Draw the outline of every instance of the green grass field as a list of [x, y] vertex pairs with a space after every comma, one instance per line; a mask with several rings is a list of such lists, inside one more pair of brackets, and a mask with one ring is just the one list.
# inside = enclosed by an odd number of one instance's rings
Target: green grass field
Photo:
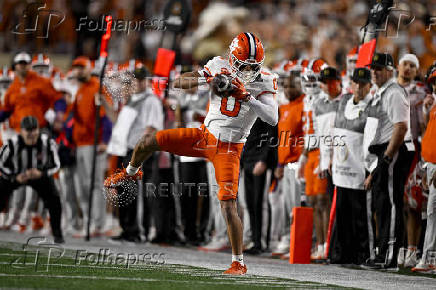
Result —
[[50, 260], [48, 260], [49, 254], [47, 250], [28, 249], [24, 251], [17, 247], [13, 249], [0, 248], [0, 287], [29, 288], [98, 289], [203, 289], [211, 290], [216, 289], [228, 289], [236, 286], [240, 289], [278, 289], [301, 288], [316, 288], [323, 289], [334, 288], [338, 286], [316, 283], [252, 275], [238, 276], [239, 277], [223, 275], [221, 271], [217, 271], [183, 265], [158, 264], [142, 263], [128, 266], [120, 260], [118, 264], [100, 261], [96, 264], [89, 261], [80, 260], [80, 265], [74, 252], [65, 251], [59, 259], [60, 251], [55, 250], [50, 253]]

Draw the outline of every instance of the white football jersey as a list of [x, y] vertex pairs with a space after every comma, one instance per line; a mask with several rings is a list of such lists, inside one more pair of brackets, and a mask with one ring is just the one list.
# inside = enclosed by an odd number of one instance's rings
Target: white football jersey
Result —
[[302, 119], [303, 123], [303, 130], [305, 134], [304, 137], [304, 145], [306, 149], [310, 151], [314, 149], [319, 148], [319, 143], [316, 134], [315, 135], [316, 129], [316, 121], [313, 114], [314, 105], [316, 101], [319, 97], [321, 92], [317, 94], [307, 95], [306, 94], [303, 100], [303, 115]]
[[352, 93], [351, 84], [352, 80], [351, 79], [348, 75], [344, 75], [343, 77], [342, 75], [342, 94], [348, 94]]
[[[244, 143], [249, 135], [252, 126], [258, 116], [251, 108], [247, 102], [237, 102], [235, 98], [231, 96], [223, 98], [216, 95], [211, 91], [209, 109], [206, 117], [204, 123], [208, 130], [218, 139], [225, 142], [240, 143]], [[271, 94], [271, 98], [277, 93], [277, 82], [276, 75], [262, 68], [260, 75], [255, 82], [245, 84], [246, 89], [253, 97], [257, 98], [263, 94]], [[227, 59], [218, 56], [213, 58], [205, 65], [203, 69], [199, 71], [200, 75], [207, 77], [222, 73], [231, 73], [231, 68]]]

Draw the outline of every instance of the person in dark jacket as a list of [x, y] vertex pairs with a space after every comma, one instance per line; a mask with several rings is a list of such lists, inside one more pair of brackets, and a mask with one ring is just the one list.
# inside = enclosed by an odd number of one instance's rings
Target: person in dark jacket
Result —
[[252, 240], [254, 244], [253, 248], [246, 251], [247, 253], [257, 255], [263, 252], [261, 240], [262, 240], [263, 200], [268, 167], [273, 169], [277, 163], [275, 150], [270, 141], [276, 134], [277, 128], [270, 125], [258, 118], [252, 128], [245, 144], [241, 159], [242, 166], [244, 174], [245, 194], [246, 204], [249, 215]]

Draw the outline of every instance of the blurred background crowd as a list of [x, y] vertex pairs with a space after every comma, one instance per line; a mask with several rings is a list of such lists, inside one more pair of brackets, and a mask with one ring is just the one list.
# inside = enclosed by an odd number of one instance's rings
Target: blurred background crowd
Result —
[[[192, 7], [191, 19], [185, 32], [177, 37], [178, 63], [188, 65], [206, 60], [211, 56], [224, 54], [232, 38], [241, 31], [251, 31], [260, 37], [267, 49], [266, 64], [270, 66], [284, 59], [321, 57], [334, 66], [344, 70], [346, 53], [359, 42], [359, 30], [365, 23], [368, 10], [367, 1], [334, 0], [330, 1], [274, 0], [204, 1], [186, 0]], [[12, 53], [22, 49], [34, 53], [42, 52], [67, 57], [59, 64], [65, 71], [74, 56], [86, 55], [95, 60], [98, 56], [98, 49], [101, 33], [100, 29], [79, 29], [80, 19], [84, 17], [100, 22], [101, 16], [110, 14], [116, 19], [133, 20], [163, 20], [163, 8], [167, 1], [141, 1], [137, 0], [119, 1], [45, 1], [46, 7], [39, 12], [41, 27], [37, 27], [38, 33], [15, 34], [10, 32], [23, 30], [35, 22], [37, 6], [28, 5], [33, 1], [14, 1], [4, 0], [1, 5], [0, 47], [2, 53]], [[411, 51], [417, 55], [423, 67], [429, 67], [436, 53], [433, 40], [434, 34], [435, 1], [395, 1], [395, 8], [390, 17], [386, 30], [386, 37], [381, 38], [378, 45], [378, 50], [390, 53], [397, 57], [406, 51]], [[157, 47], [161, 46], [162, 27], [157, 24], [150, 28], [136, 31], [114, 33], [110, 46], [112, 52], [109, 56], [111, 60], [121, 63], [133, 58], [142, 60], [151, 67], [155, 56]], [[44, 10], [51, 10], [57, 12], [51, 19], [49, 37], [45, 38], [49, 14]], [[54, 27], [62, 17], [66, 17], [58, 26]], [[29, 13], [29, 17], [23, 18], [23, 12]], [[8, 64], [8, 58], [2, 61]], [[432, 22], [434, 29], [429, 29]]]
[[[99, 140], [91, 232], [93, 237], [111, 237], [113, 243], [150, 241], [155, 243], [185, 244], [199, 246], [204, 250], [218, 251], [229, 247], [215, 191], [213, 168], [203, 160], [177, 157], [164, 153], [155, 154], [144, 166], [144, 179], [139, 192], [153, 192], [148, 185], [180, 183], [205, 184], [204, 196], [185, 184], [179, 197], [140, 194], [125, 206], [116, 206], [105, 199], [102, 190], [103, 178], [125, 163], [136, 142], [143, 132], [183, 126], [199, 126], [205, 117], [208, 91], [171, 91], [166, 93], [151, 79], [158, 47], [165, 47], [176, 51], [174, 74], [199, 69], [212, 57], [227, 54], [230, 42], [241, 31], [251, 31], [262, 40], [266, 53], [264, 66], [271, 68], [287, 60], [322, 58], [330, 66], [345, 74], [349, 52], [360, 43], [362, 34], [361, 27], [365, 24], [369, 8], [367, 1], [337, 0], [326, 1], [306, 0], [255, 0], [213, 1], [185, 0], [192, 9], [187, 29], [175, 35], [158, 22], [163, 19], [166, 1], [146, 0], [104, 1], [47, 1], [41, 4], [28, 1], [5, 0], [1, 2], [0, 18], [1, 110], [11, 111], [10, 99], [13, 93], [9, 87], [17, 77], [17, 70], [32, 71], [51, 82], [41, 91], [53, 90], [52, 95], [46, 98], [40, 91], [36, 97], [48, 99], [43, 104], [29, 103], [34, 107], [26, 112], [44, 111], [37, 117], [41, 130], [56, 139], [60, 161], [60, 171], [54, 175], [63, 210], [62, 228], [65, 234], [80, 238], [84, 238], [87, 215], [96, 103], [102, 104], [101, 135]], [[425, 72], [436, 59], [436, 0], [421, 1], [396, 1], [385, 30], [381, 31], [376, 51], [390, 53], [397, 64], [401, 56], [407, 53], [414, 53], [419, 61], [416, 80], [424, 81]], [[250, 199], [247, 183], [240, 182], [240, 198], [244, 221], [244, 238], [247, 250], [254, 247], [253, 254], [258, 254], [267, 249], [274, 251], [280, 240], [271, 227], [271, 198], [269, 188], [277, 160], [267, 154], [263, 158], [267, 166], [254, 175], [264, 175], [265, 180], [261, 184], [264, 196], [255, 205], [246, 204]], [[31, 187], [22, 187], [12, 195], [8, 206], [0, 215], [1, 228], [23, 232], [37, 230], [50, 231], [47, 214]], [[83, 18], [92, 19], [101, 24], [102, 15], [110, 15], [115, 19], [150, 21], [152, 27], [127, 33], [121, 28], [114, 32], [109, 44], [108, 66], [106, 70], [104, 95], [95, 98], [98, 88], [98, 65], [99, 45], [103, 31], [78, 26]], [[20, 117], [9, 114], [2, 117], [1, 140], [4, 145], [20, 132]], [[252, 229], [260, 225], [252, 219], [257, 214], [252, 211], [263, 211], [261, 241], [252, 241]], [[121, 134], [127, 134], [128, 143], [120, 153], [111, 143]], [[257, 160], [247, 153], [242, 161], [246, 168], [254, 168]], [[126, 105], [133, 108], [139, 119], [130, 119], [121, 110]], [[116, 125], [121, 120], [130, 130]], [[285, 247], [278, 252], [283, 254], [290, 250]], [[32, 30], [27, 29], [35, 23], [39, 24]]]

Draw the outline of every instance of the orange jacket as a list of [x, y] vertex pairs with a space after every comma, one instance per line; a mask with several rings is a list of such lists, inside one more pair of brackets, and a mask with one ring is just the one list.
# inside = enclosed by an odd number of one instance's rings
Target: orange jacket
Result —
[[302, 152], [304, 144], [303, 118], [302, 120], [303, 112], [303, 102], [304, 94], [296, 99], [285, 105], [280, 106], [279, 109], [278, 136], [279, 140], [278, 153], [278, 163], [281, 165], [298, 161], [299, 157]]
[[44, 117], [45, 113], [49, 108], [53, 107], [55, 102], [63, 97], [62, 93], [55, 90], [50, 80], [40, 76], [36, 73], [29, 70], [23, 83], [20, 81], [19, 77], [15, 77], [5, 94], [2, 110], [6, 112], [10, 112], [9, 123], [10, 127], [17, 131], [20, 131], [20, 123], [23, 118], [29, 115], [32, 115], [36, 117], [41, 127], [47, 126], [47, 122]]
[[434, 143], [433, 144], [435, 137], [436, 139], [436, 106], [434, 106], [430, 112], [429, 115], [429, 119], [425, 133], [422, 140], [422, 149], [421, 154], [425, 161], [433, 163], [436, 163], [436, 147]]
[[[73, 140], [76, 146], [93, 145], [94, 143], [95, 119], [96, 109], [95, 100], [95, 96], [98, 92], [99, 88], [99, 80], [95, 77], [91, 77], [89, 81], [81, 85], [76, 94], [76, 98], [71, 108], [74, 117], [73, 130]], [[105, 112], [103, 106], [101, 106], [100, 113], [101, 118], [105, 117]], [[100, 126], [99, 139], [101, 144], [102, 140], [102, 126]], [[106, 97], [108, 100], [108, 96], [106, 93]]]

